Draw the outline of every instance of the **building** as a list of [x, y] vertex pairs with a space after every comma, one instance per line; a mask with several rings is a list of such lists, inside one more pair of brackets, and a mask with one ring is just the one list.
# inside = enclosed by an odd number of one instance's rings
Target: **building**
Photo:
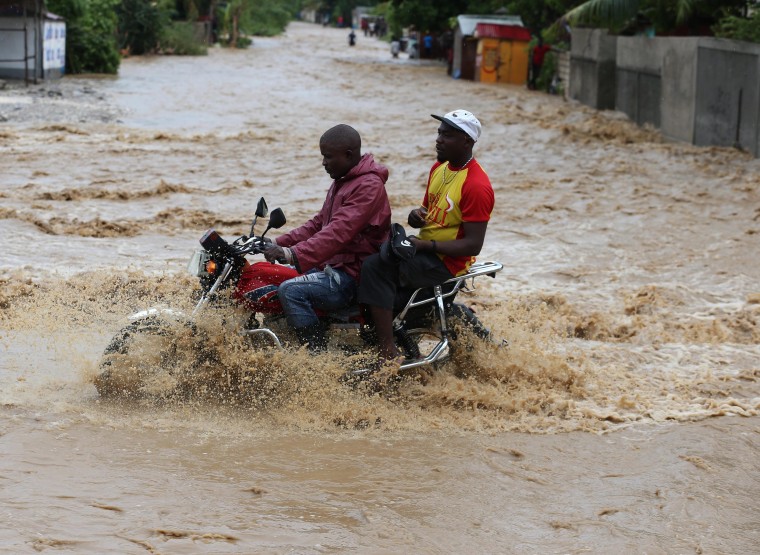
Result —
[[506, 25], [524, 27], [522, 20], [519, 16], [509, 15], [458, 15], [453, 42], [452, 77], [472, 80], [476, 80], [476, 69], [478, 42], [476, 31], [478, 24]]
[[510, 24], [501, 24], [480, 22], [476, 26], [475, 36], [477, 40], [475, 79], [482, 82], [496, 83], [525, 84], [527, 80], [529, 63], [529, 45], [531, 38], [530, 32], [526, 27]]
[[61, 77], [65, 71], [66, 24], [62, 18], [46, 11], [43, 0], [0, 0], [0, 78], [22, 79], [27, 82]]

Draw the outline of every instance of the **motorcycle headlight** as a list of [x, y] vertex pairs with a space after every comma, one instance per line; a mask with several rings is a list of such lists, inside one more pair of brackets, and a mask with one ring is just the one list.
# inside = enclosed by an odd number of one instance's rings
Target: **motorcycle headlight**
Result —
[[207, 268], [208, 263], [212, 261], [208, 252], [204, 250], [195, 250], [188, 264], [187, 268], [190, 274], [199, 277], [206, 275], [208, 271]]

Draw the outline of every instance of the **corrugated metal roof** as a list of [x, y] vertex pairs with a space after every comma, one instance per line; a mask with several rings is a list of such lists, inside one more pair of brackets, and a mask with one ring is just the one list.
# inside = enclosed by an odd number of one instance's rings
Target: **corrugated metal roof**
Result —
[[492, 38], [507, 39], [530, 42], [531, 38], [530, 30], [522, 26], [507, 24], [478, 23], [476, 27], [476, 33], [479, 38]]
[[520, 26], [524, 26], [520, 16], [512, 15], [459, 15], [457, 18], [458, 25], [463, 36], [470, 36], [474, 34], [476, 27], [478, 23], [505, 24]]

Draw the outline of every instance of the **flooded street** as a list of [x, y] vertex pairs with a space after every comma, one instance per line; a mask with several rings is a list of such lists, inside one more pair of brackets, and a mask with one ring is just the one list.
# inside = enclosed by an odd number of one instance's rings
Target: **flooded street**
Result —
[[[116, 77], [74, 76], [34, 87], [0, 90], [0, 232], [4, 238], [0, 267], [0, 544], [0, 552], [151, 553], [755, 553], [760, 545], [760, 260], [760, 162], [739, 151], [668, 143], [655, 130], [638, 128], [618, 113], [596, 111], [520, 87], [452, 80], [440, 63], [392, 58], [386, 43], [362, 37], [349, 49], [344, 31], [294, 22], [283, 37], [256, 39], [248, 50], [211, 49], [208, 56], [127, 58]], [[335, 353], [312, 358], [302, 351], [275, 353], [247, 349], [220, 323], [209, 341], [220, 364], [196, 378], [190, 398], [117, 402], [100, 399], [93, 385], [102, 351], [130, 313], [156, 305], [188, 309], [195, 283], [185, 264], [209, 226], [229, 238], [248, 232], [258, 197], [284, 209], [290, 229], [318, 211], [330, 181], [321, 165], [320, 134], [337, 123], [349, 123], [362, 134], [363, 148], [391, 170], [387, 187], [396, 222], [419, 203], [435, 153], [436, 115], [458, 108], [474, 111], [484, 126], [474, 153], [494, 184], [496, 204], [480, 260], [499, 260], [505, 269], [461, 296], [509, 347], [481, 345], [420, 380], [406, 379], [391, 394], [364, 396], [337, 383], [347, 361]], [[228, 376], [253, 370], [256, 387], [235, 396], [226, 387]]]

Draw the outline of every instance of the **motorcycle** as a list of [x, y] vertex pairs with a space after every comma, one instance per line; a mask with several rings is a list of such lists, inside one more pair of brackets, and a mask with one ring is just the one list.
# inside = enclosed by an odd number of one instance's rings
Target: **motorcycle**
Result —
[[[117, 333], [105, 349], [95, 381], [99, 394], [104, 397], [147, 391], [154, 367], [149, 364], [118, 364], [130, 355], [140, 357], [150, 353], [136, 347], [141, 338], [168, 338], [172, 348], [162, 350], [157, 366], [170, 367], [180, 348], [176, 336], [178, 327], [191, 335], [198, 333], [197, 324], [203, 311], [213, 304], [224, 307], [225, 298], [244, 312], [237, 332], [250, 339], [250, 347], [283, 349], [297, 341], [288, 325], [277, 295], [278, 286], [284, 281], [300, 275], [294, 267], [265, 261], [249, 262], [245, 256], [263, 254], [269, 243], [266, 233], [285, 225], [286, 219], [280, 207], [269, 212], [265, 199], [261, 198], [258, 202], [249, 234], [228, 242], [213, 229], [206, 231], [200, 239], [201, 249], [194, 251], [187, 269], [200, 280], [200, 296], [193, 310], [188, 314], [169, 308], [152, 308], [130, 315], [128, 324]], [[498, 261], [475, 262], [467, 273], [434, 286], [413, 290], [400, 290], [395, 301], [393, 327], [395, 341], [404, 358], [398, 374], [405, 374], [417, 368], [436, 365], [448, 359], [456, 347], [459, 324], [481, 339], [490, 340], [492, 335], [468, 306], [454, 301], [460, 291], [474, 288], [474, 279], [483, 276], [494, 277], [503, 267]], [[348, 353], [355, 353], [375, 344], [372, 327], [366, 322], [358, 304], [337, 311], [318, 314], [332, 346]], [[262, 235], [254, 235], [258, 219], [269, 216], [269, 221]], [[344, 379], [363, 378], [365, 369], [351, 369], [344, 375]], [[124, 372], [132, 372], [125, 383]], [[124, 389], [127, 381], [131, 391]]]

